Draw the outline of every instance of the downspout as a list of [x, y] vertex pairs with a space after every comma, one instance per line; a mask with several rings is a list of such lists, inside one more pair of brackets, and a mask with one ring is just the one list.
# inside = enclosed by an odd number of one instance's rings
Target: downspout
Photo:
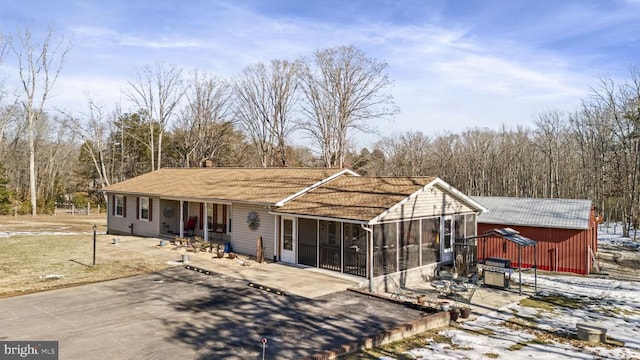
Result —
[[[280, 254], [279, 241], [278, 237], [280, 228], [281, 226], [281, 216], [277, 215], [274, 215], [275, 224], [274, 228], [273, 241], [273, 262], [281, 261], [281, 259], [278, 255]], [[271, 205], [267, 205], [267, 209], [270, 213], [272, 209]]]
[[180, 200], [180, 226], [179, 235], [181, 239], [184, 238], [184, 200]]
[[[203, 226], [203, 240], [204, 238], [205, 243], [209, 243], [209, 231], [208, 210], [208, 205], [205, 201], [203, 204], [203, 219], [201, 219]], [[213, 223], [217, 220], [213, 219]]]
[[369, 281], [369, 290], [372, 294], [374, 292], [373, 287], [373, 230], [363, 224], [361, 224], [361, 228], [369, 233], [369, 237], [368, 238], [369, 240], [367, 245], [368, 247], [367, 256], [368, 254], [369, 270], [369, 275], [368, 273]]

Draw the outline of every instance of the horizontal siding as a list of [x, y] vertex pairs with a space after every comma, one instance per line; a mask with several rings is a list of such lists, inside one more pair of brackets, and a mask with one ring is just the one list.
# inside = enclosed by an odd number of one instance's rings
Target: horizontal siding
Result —
[[108, 223], [110, 233], [115, 233], [130, 234], [131, 230], [130, 225], [133, 224], [133, 234], [138, 236], [159, 237], [160, 221], [161, 216], [160, 211], [160, 202], [158, 198], [152, 198], [152, 221], [140, 220], [136, 219], [136, 196], [126, 196], [126, 197], [125, 207], [126, 205], [126, 217], [121, 217], [113, 215], [112, 207], [113, 196], [109, 196]]
[[389, 221], [412, 218], [419, 218], [462, 213], [473, 213], [474, 211], [454, 197], [434, 186], [426, 189], [408, 202], [394, 209], [384, 216], [380, 221]]
[[[478, 224], [478, 230], [479, 234], [498, 228], [511, 227], [520, 232], [521, 235], [537, 241], [537, 262], [539, 270], [587, 274], [590, 270], [590, 261], [588, 249], [593, 242], [593, 230], [579, 230], [557, 229], [530, 227], [519, 227], [506, 225], [484, 224]], [[490, 257], [509, 258], [515, 268], [518, 264], [518, 246], [502, 238], [490, 237], [485, 240], [478, 239], [478, 258]], [[534, 263], [534, 247], [522, 247], [522, 267], [531, 267]], [[506, 241], [506, 253], [503, 245]]]
[[113, 209], [115, 206], [114, 199], [113, 195], [110, 194], [108, 198], [108, 225], [110, 233], [119, 233], [130, 234], [131, 232], [129, 225], [136, 222], [135, 217], [135, 196], [126, 196], [125, 207], [126, 217], [119, 216], [113, 215], [114, 211]]
[[[231, 244], [234, 251], [245, 254], [255, 256], [257, 247], [257, 238], [262, 235], [263, 243], [265, 250], [265, 260], [272, 260], [274, 253], [274, 242], [275, 216], [270, 214], [268, 210], [264, 207], [241, 204], [233, 204], [232, 209], [232, 229]], [[254, 231], [250, 229], [247, 224], [247, 217], [250, 211], [256, 211], [259, 215], [260, 221], [260, 225], [258, 229]]]

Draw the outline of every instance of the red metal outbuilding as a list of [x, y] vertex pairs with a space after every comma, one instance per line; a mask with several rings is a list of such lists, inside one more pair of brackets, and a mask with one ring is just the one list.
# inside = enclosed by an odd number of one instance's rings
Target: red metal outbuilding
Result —
[[[498, 197], [472, 197], [490, 211], [477, 217], [478, 235], [483, 234], [497, 228], [513, 228], [523, 236], [537, 241], [537, 266], [540, 270], [586, 274], [591, 272], [597, 250], [597, 224], [590, 200], [520, 198]], [[514, 267], [518, 265], [518, 250], [516, 245], [498, 237], [477, 238], [478, 260], [482, 261], [488, 257], [509, 259]], [[525, 248], [522, 253], [522, 268], [528, 268], [534, 265], [533, 248]]]

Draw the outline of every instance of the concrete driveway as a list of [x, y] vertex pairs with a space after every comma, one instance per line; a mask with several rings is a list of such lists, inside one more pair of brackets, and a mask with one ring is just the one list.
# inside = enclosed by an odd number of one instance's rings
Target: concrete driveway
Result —
[[207, 275], [180, 267], [153, 274], [5, 299], [0, 300], [0, 340], [59, 340], [60, 359], [85, 359], [89, 358], [114, 359], [262, 359], [262, 338], [267, 338], [266, 359], [296, 359], [377, 333], [420, 317], [421, 312], [381, 300], [346, 291], [310, 299], [293, 295], [283, 296], [247, 286], [247, 281], [219, 274]]

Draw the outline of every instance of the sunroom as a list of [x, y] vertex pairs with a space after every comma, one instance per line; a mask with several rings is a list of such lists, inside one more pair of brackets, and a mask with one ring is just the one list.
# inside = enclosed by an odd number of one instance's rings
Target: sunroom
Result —
[[476, 215], [485, 210], [482, 206], [439, 179], [432, 177], [365, 177], [343, 176], [316, 188], [272, 211], [276, 215], [279, 226], [276, 246], [278, 259], [283, 262], [310, 266], [368, 278], [373, 289], [386, 285], [385, 277], [393, 276], [405, 284], [420, 280], [423, 274], [432, 273], [437, 265], [453, 262], [454, 239], [459, 238], [473, 238], [476, 234]]

